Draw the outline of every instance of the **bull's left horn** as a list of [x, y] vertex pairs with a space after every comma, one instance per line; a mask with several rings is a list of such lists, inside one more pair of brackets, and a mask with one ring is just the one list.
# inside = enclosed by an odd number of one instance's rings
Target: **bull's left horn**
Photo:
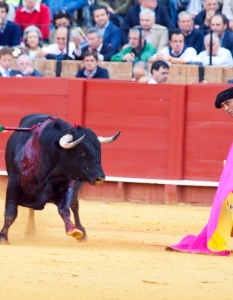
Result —
[[62, 148], [66, 149], [70, 149], [74, 147], [80, 143], [85, 137], [85, 135], [82, 136], [82, 137], [75, 141], [73, 141], [73, 136], [69, 134], [64, 135], [61, 139], [60, 137], [59, 143]]
[[98, 139], [100, 143], [110, 143], [116, 140], [119, 136], [121, 132], [120, 130], [117, 134], [111, 137], [104, 137], [98, 136], [97, 139]]

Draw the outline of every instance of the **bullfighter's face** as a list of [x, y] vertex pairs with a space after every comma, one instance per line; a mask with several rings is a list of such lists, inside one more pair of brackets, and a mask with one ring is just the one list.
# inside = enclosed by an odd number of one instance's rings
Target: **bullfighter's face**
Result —
[[233, 117], [233, 98], [228, 100], [227, 100], [223, 102], [220, 104], [221, 106], [226, 112], [230, 117]]

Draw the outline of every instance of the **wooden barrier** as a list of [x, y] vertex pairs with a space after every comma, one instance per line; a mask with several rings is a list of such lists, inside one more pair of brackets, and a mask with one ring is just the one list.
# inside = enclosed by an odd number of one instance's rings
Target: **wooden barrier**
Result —
[[[231, 130], [231, 119], [222, 112], [214, 108], [214, 101], [217, 93], [229, 87], [229, 85], [171, 85], [141, 85], [131, 82], [51, 78], [0, 78], [1, 93], [0, 102], [1, 107], [0, 116], [0, 124], [7, 126], [17, 126], [21, 117], [29, 113], [44, 113], [56, 115], [72, 123], [77, 123], [93, 129], [98, 135], [107, 136], [112, 135], [121, 129], [122, 135], [114, 144], [102, 146], [102, 162], [104, 170], [107, 176], [128, 178], [117, 183], [110, 180], [101, 187], [85, 186], [81, 194], [84, 199], [94, 198], [99, 199], [137, 201], [152, 203], [172, 203], [183, 202], [204, 204], [211, 203], [216, 187], [201, 187], [196, 184], [184, 185], [181, 181], [186, 180], [218, 181], [222, 167], [222, 162], [226, 157], [232, 139]], [[0, 145], [0, 169], [5, 171], [4, 156], [4, 149], [10, 133], [1, 134]], [[151, 184], [150, 179], [165, 179], [171, 181], [161, 184]], [[132, 181], [136, 178], [149, 180], [140, 184]]]
[[[172, 65], [171, 64], [167, 83], [193, 84], [199, 82], [199, 67], [196, 65]], [[129, 62], [99, 62], [100, 66], [107, 69], [109, 73], [110, 79], [119, 80], [132, 80], [132, 74], [133, 64]], [[204, 79], [209, 83], [226, 83], [229, 79], [233, 78], [233, 67], [209, 66], [204, 66]], [[34, 67], [39, 71], [46, 77], [56, 77], [56, 60], [34, 60]], [[78, 70], [83, 67], [82, 61], [62, 61], [62, 66], [61, 77], [66, 78], [74, 78]], [[149, 71], [152, 65], [149, 62]], [[16, 64], [13, 68], [17, 68]]]

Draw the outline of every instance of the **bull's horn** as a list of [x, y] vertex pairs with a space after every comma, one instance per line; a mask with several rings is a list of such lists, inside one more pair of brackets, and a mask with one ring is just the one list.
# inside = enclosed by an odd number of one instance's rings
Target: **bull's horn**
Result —
[[64, 135], [61, 139], [60, 137], [59, 143], [62, 148], [66, 149], [70, 149], [74, 147], [80, 143], [85, 137], [85, 135], [82, 136], [82, 137], [75, 141], [73, 141], [73, 136], [69, 134]]
[[98, 136], [97, 139], [98, 139], [100, 143], [110, 143], [116, 140], [119, 136], [121, 132], [120, 130], [117, 134], [111, 137], [104, 137]]

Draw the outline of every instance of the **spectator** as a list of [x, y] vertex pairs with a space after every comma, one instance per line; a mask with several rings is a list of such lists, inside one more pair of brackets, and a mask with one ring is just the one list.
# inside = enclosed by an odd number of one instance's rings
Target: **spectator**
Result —
[[[217, 66], [232, 66], [233, 61], [232, 58], [231, 52], [227, 49], [220, 47], [220, 43], [219, 39], [217, 35], [213, 33], [212, 58], [212, 65]], [[209, 34], [207, 35], [206, 35], [204, 40], [205, 48], [206, 50], [201, 52], [201, 53], [192, 60], [195, 62], [199, 62], [203, 63], [204, 66], [209, 65], [210, 59], [210, 34]]]
[[198, 15], [202, 10], [202, 2], [205, 0], [191, 0], [187, 1], [189, 2], [186, 8], [186, 11], [193, 17], [191, 18], [195, 18], [197, 14]]
[[5, 47], [0, 50], [0, 77], [8, 77], [15, 76], [22, 77], [21, 73], [17, 70], [13, 70], [10, 68], [13, 62], [13, 60], [12, 49], [8, 47]]
[[126, 15], [123, 23], [121, 27], [122, 27], [122, 43], [127, 45], [128, 41], [128, 29], [140, 24], [140, 21], [139, 16], [141, 11], [147, 8], [155, 11], [156, 19], [156, 23], [163, 26], [167, 27], [168, 29], [173, 28], [175, 27], [170, 18], [168, 14], [168, 12], [165, 6], [157, 3], [157, 0], [139, 0], [139, 4], [137, 4], [131, 7], [128, 11]]
[[191, 15], [187, 12], [183, 11], [178, 14], [178, 25], [185, 37], [185, 45], [189, 47], [194, 47], [192, 48], [196, 49], [197, 53], [200, 53], [204, 48], [204, 35], [202, 31], [197, 29], [193, 27], [194, 23]]
[[50, 8], [51, 16], [54, 16], [54, 13], [59, 10], [64, 9], [69, 13], [73, 20], [74, 16], [74, 12], [77, 10], [81, 9], [86, 5], [88, 1], [86, 0], [43, 0], [42, 2], [48, 6]]
[[[8, 8], [7, 20], [8, 20], [13, 22], [15, 17], [15, 9], [14, 7], [11, 3], [7, 3], [8, 5], [9, 10]], [[0, 0], [0, 2], [6, 3], [6, 0]]]
[[175, 64], [184, 64], [187, 62], [192, 60], [197, 55], [196, 51], [193, 47], [189, 47], [184, 44], [184, 35], [180, 32], [173, 32], [170, 37], [170, 41], [169, 42], [170, 46], [169, 47], [165, 47], [158, 53], [153, 56], [149, 59], [149, 62], [152, 62], [160, 60]]
[[15, 22], [20, 25], [22, 31], [22, 33], [24, 29], [30, 25], [36, 25], [41, 31], [43, 38], [44, 42], [48, 42], [49, 36], [50, 18], [50, 14], [49, 9], [46, 5], [42, 4], [40, 4], [38, 0], [24, 0], [25, 4], [17, 9], [16, 12], [15, 18]]
[[139, 79], [139, 83], [157, 84], [161, 84], [166, 82], [169, 74], [169, 65], [164, 61], [163, 60], [159, 60], [154, 62], [151, 67], [151, 73], [152, 77], [142, 77]]
[[146, 34], [146, 41], [152, 45], [159, 51], [164, 47], [168, 45], [168, 32], [167, 28], [161, 25], [155, 24], [156, 20], [154, 11], [150, 9], [145, 9], [140, 12], [140, 23], [141, 27], [145, 30]]
[[225, 16], [220, 14], [215, 14], [211, 19], [210, 27], [213, 31], [219, 38], [221, 47], [228, 49], [231, 53], [233, 57], [233, 33], [228, 30], [227, 28], [228, 24], [228, 20]]
[[[50, 59], [62, 60], [67, 59], [67, 41], [68, 31], [66, 27], [59, 27], [56, 31], [55, 35], [55, 39], [56, 43], [52, 44], [37, 51], [37, 53], [36, 57]], [[69, 50], [68, 57], [70, 60], [75, 59], [74, 53], [75, 49], [75, 45], [73, 42], [69, 42]]]
[[194, 20], [195, 28], [202, 30], [204, 34], [206, 34], [210, 28], [210, 23], [212, 16], [216, 14], [216, 13], [220, 13], [220, 11], [218, 11], [218, 1], [216, 0], [205, 0], [203, 5], [204, 9], [196, 16]]
[[108, 44], [114, 48], [116, 53], [117, 51], [118, 53], [120, 45], [121, 41], [121, 35], [120, 28], [113, 24], [109, 19], [109, 13], [106, 7], [104, 6], [97, 6], [93, 11], [93, 18], [97, 28], [101, 30], [103, 34], [103, 42], [104, 44]]
[[162, 60], [154, 61], [151, 67], [151, 73], [152, 77], [148, 83], [149, 84], [161, 84], [166, 82], [168, 78], [169, 72], [169, 66], [166, 62]]
[[113, 1], [109, 0], [96, 0], [96, 4], [103, 6], [105, 6], [110, 13], [117, 14], [121, 16], [125, 16], [125, 15], [130, 7], [133, 5], [133, 0], [117, 0]]
[[37, 55], [37, 51], [41, 49], [42, 47], [42, 36], [41, 32], [39, 28], [33, 25], [26, 27], [23, 34], [24, 47], [23, 52], [29, 55], [31, 59], [38, 59]]
[[133, 79], [131, 80], [136, 81], [138, 81], [141, 77], [148, 76], [148, 64], [146, 62], [142, 61], [138, 61], [134, 64], [133, 71]]
[[7, 20], [8, 10], [8, 4], [7, 4], [4, 2], [0, 2], [0, 46], [8, 46], [10, 47], [20, 45], [20, 29], [18, 25], [11, 21]]
[[53, 16], [53, 24], [55, 28], [55, 29], [50, 30], [50, 34], [49, 39], [50, 44], [53, 43], [55, 43], [55, 32], [58, 27], [64, 27], [71, 26], [72, 24], [72, 19], [69, 13], [65, 9], [61, 9], [57, 11], [56, 11]]
[[24, 77], [29, 76], [42, 77], [43, 75], [36, 70], [33, 66], [32, 59], [26, 54], [21, 54], [17, 59], [16, 64], [19, 70]]
[[232, 32], [233, 30], [233, 0], [225, 0], [223, 1], [222, 14], [224, 14], [226, 16], [229, 21], [229, 28], [230, 28]]
[[76, 52], [75, 50], [76, 59], [80, 59], [81, 57], [87, 50], [92, 51], [98, 55], [98, 60], [101, 61], [110, 61], [111, 57], [115, 54], [115, 49], [111, 46], [107, 44], [103, 43], [103, 34], [100, 29], [92, 27], [87, 32], [87, 37], [89, 42], [89, 46], [86, 46], [81, 49], [78, 38], [73, 38], [74, 41], [76, 45]]
[[109, 74], [107, 69], [99, 67], [98, 64], [98, 54], [88, 50], [83, 55], [83, 62], [84, 68], [79, 70], [77, 73], [75, 77], [78, 78], [86, 78], [91, 79], [100, 78], [104, 78], [108, 79], [109, 78]]
[[138, 28], [131, 28], [129, 32], [129, 46], [126, 47], [118, 53], [114, 55], [111, 59], [111, 61], [119, 62], [123, 61], [127, 61], [130, 62], [140, 60], [144, 61], [148, 61], [149, 57], [156, 53], [156, 49], [153, 46], [146, 42], [145, 37], [145, 32], [146, 31], [142, 30], [141, 49], [141, 53], [139, 53], [140, 41], [140, 32]]

